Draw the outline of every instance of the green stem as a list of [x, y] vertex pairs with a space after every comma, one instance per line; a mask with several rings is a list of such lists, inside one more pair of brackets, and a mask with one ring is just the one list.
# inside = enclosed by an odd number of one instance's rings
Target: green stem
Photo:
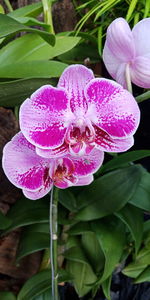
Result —
[[44, 22], [49, 25], [50, 25], [49, 30], [48, 29], [49, 33], [50, 33], [54, 34], [54, 30], [52, 18], [52, 13], [51, 0], [42, 0], [43, 5], [44, 17]]
[[150, 99], [150, 91], [148, 91], [136, 97], [137, 102], [139, 103], [144, 101]]
[[[58, 237], [57, 226], [57, 215], [58, 197], [58, 190], [55, 186], [55, 188], [53, 188], [51, 192], [50, 211], [50, 230], [51, 240], [50, 251], [51, 263], [52, 281], [52, 294], [53, 300], [57, 300], [59, 299], [58, 290], [58, 275], [57, 256], [57, 241]], [[54, 189], [54, 193], [53, 191]]]
[[126, 65], [125, 74], [126, 82], [128, 91], [132, 94], [132, 87], [131, 80], [130, 71], [129, 64]]
[[4, 0], [5, 3], [10, 13], [11, 11], [12, 13], [13, 9], [11, 5], [9, 0]]

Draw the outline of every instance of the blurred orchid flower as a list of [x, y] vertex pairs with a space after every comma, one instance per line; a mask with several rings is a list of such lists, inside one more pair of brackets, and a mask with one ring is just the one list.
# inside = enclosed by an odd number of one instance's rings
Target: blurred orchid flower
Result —
[[131, 81], [138, 86], [145, 88], [150, 88], [150, 41], [149, 37], [150, 31], [150, 18], [143, 19], [135, 25], [132, 32], [127, 22], [122, 18], [116, 18], [110, 25], [107, 30], [106, 40], [103, 52], [103, 59], [107, 69], [111, 76], [119, 83], [125, 88], [129, 85]]
[[20, 132], [14, 136], [12, 140], [5, 145], [3, 155], [3, 168], [5, 173], [8, 178], [13, 184], [19, 188], [23, 189], [24, 195], [28, 198], [34, 200], [41, 198], [49, 192], [54, 185], [62, 189], [75, 185], [75, 186], [82, 185], [88, 185], [93, 181], [93, 177], [92, 173], [96, 172], [102, 164], [104, 156], [104, 153], [98, 150], [93, 150], [91, 154], [80, 157], [81, 158], [71, 157], [70, 155], [55, 159], [48, 159], [38, 156], [35, 151], [35, 147], [27, 141], [21, 132]]
[[81, 65], [73, 65], [66, 68], [60, 78], [57, 89], [50, 85], [45, 85], [32, 94], [31, 98], [26, 100], [22, 105], [20, 109], [20, 123], [21, 131], [28, 141], [36, 147], [37, 154], [47, 158], [54, 157], [58, 157], [69, 153], [73, 155], [81, 155], [89, 154], [95, 147], [101, 151], [116, 152], [120, 152], [128, 150], [133, 144], [133, 136], [139, 124], [140, 112], [137, 103], [131, 94], [120, 85], [113, 81], [99, 78], [94, 78], [93, 72], [87, 68]]

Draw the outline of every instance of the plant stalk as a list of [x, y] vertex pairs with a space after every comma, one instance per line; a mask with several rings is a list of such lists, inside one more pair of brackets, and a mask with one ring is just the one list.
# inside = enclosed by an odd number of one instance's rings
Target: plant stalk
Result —
[[9, 0], [4, 0], [5, 4], [7, 7], [9, 11], [10, 12], [14, 11], [13, 10], [12, 6]]
[[128, 91], [132, 94], [132, 89], [131, 78], [129, 64], [126, 65], [125, 74], [126, 82]]
[[54, 30], [52, 18], [52, 9], [51, 0], [42, 0], [44, 15], [44, 22], [49, 25], [50, 25], [49, 28], [48, 32], [54, 34]]
[[57, 256], [57, 241], [58, 237], [57, 226], [57, 220], [58, 212], [57, 214], [58, 206], [58, 189], [55, 187], [51, 190], [50, 209], [50, 233], [51, 237], [50, 242], [50, 255], [51, 265], [52, 283], [52, 294], [53, 300], [59, 300], [58, 289], [58, 275]]

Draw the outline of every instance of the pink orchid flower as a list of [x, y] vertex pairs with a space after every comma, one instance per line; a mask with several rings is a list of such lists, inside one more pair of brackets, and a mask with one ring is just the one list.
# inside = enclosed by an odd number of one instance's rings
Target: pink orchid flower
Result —
[[145, 88], [150, 88], [150, 41], [149, 37], [150, 31], [150, 18], [143, 19], [134, 26], [132, 32], [127, 22], [122, 18], [118, 18], [110, 24], [107, 30], [106, 40], [103, 52], [103, 59], [107, 69], [110, 74], [117, 82], [121, 84], [126, 88], [126, 76], [130, 76], [132, 82], [138, 86]]
[[35, 200], [40, 198], [47, 194], [51, 189], [53, 185], [58, 186], [56, 187], [63, 189], [75, 185], [75, 186], [82, 185], [88, 185], [93, 181], [93, 177], [92, 173], [96, 172], [102, 164], [104, 156], [104, 153], [100, 151], [95, 149], [88, 155], [83, 156], [79, 158], [68, 155], [60, 158], [52, 159], [48, 159], [41, 157], [36, 154], [35, 147], [34, 145], [27, 141], [21, 132], [20, 132], [14, 136], [12, 140], [5, 145], [3, 155], [3, 160], [2, 162], [4, 171], [9, 180], [16, 186], [22, 189], [25, 196], [30, 199]]
[[120, 152], [125, 151], [133, 145], [133, 136], [139, 124], [140, 112], [137, 103], [131, 94], [120, 85], [113, 81], [101, 78], [94, 78], [93, 72], [89, 69], [81, 65], [73, 65], [66, 68], [59, 80], [57, 88], [50, 85], [45, 85], [32, 94], [31, 98], [26, 100], [22, 105], [20, 109], [20, 124], [21, 130], [28, 141], [36, 147], [37, 154], [47, 158], [61, 156], [67, 153], [74, 155], [82, 155], [90, 153], [92, 149], [96, 148], [102, 151], [115, 152]]

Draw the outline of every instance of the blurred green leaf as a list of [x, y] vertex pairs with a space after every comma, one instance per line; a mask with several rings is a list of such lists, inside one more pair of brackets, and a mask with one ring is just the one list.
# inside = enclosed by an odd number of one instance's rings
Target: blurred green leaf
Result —
[[134, 283], [137, 283], [135, 284], [140, 283], [147, 281], [150, 281], [150, 266], [146, 268], [134, 281]]
[[128, 10], [126, 17], [127, 23], [129, 21], [132, 16], [138, 1], [139, 0], [131, 0]]
[[115, 214], [117, 216], [126, 224], [135, 242], [135, 247], [136, 255], [138, 251], [142, 241], [143, 227], [143, 215], [141, 210], [137, 208], [130, 204], [128, 204]]
[[0, 210], [0, 229], [3, 230], [7, 228], [11, 225], [12, 222], [7, 216], [3, 215], [3, 214]]
[[41, 294], [31, 299], [34, 300], [53, 300], [52, 294], [52, 290], [50, 289], [47, 290]]
[[20, 104], [26, 99], [31, 96], [32, 93], [37, 89], [46, 84], [50, 84], [54, 86], [56, 85], [56, 80], [52, 79], [37, 79], [31, 78], [33, 79], [28, 78], [30, 79], [24, 79], [12, 81], [4, 82], [0, 82], [0, 106], [9, 107], [13, 107]]
[[95, 180], [93, 183], [86, 187], [84, 189], [78, 196], [78, 202], [85, 203], [85, 207], [79, 211], [75, 217], [78, 220], [86, 221], [101, 218], [105, 216], [113, 213], [121, 209], [131, 198], [135, 192], [138, 186], [141, 176], [142, 171], [140, 166], [134, 165], [129, 167], [119, 170], [111, 172]]
[[3, 300], [16, 300], [16, 297], [13, 293], [9, 292], [5, 291], [7, 292], [0, 292], [0, 299]]
[[30, 61], [28, 62], [15, 63], [8, 65], [2, 66], [0, 70], [0, 77], [3, 78], [44, 78], [59, 77], [68, 65], [57, 61]]
[[53, 46], [54, 46], [55, 42], [55, 36], [52, 34], [45, 32], [47, 31], [43, 31], [33, 28], [32, 28], [25, 26], [14, 19], [6, 15], [2, 14], [0, 14], [0, 38], [5, 37], [9, 35], [23, 31], [28, 32], [33, 32], [37, 34], [48, 43]]
[[41, 200], [32, 201], [26, 198], [20, 198], [15, 204], [9, 211], [7, 215], [8, 217], [12, 222], [12, 223], [4, 232], [4, 234], [16, 228], [37, 223], [44, 223], [49, 222], [49, 200], [48, 202], [46, 198], [39, 199]]
[[103, 166], [101, 170], [103, 172], [105, 172], [122, 167], [123, 165], [134, 161], [139, 160], [146, 157], [150, 156], [150, 150], [137, 150], [135, 151], [131, 151], [126, 153], [120, 154], [116, 157], [111, 160], [105, 164]]
[[68, 232], [69, 235], [79, 235], [85, 233], [91, 232], [92, 230], [89, 222], [80, 222], [76, 224], [71, 227]]
[[39, 35], [35, 34], [27, 34], [25, 35], [20, 37], [15, 40], [14, 40], [8, 44], [0, 50], [0, 65], [9, 65], [13, 63], [20, 62], [43, 60], [46, 60], [51, 59], [59, 55], [68, 51], [77, 45], [80, 40], [80, 38], [76, 37], [60, 36], [56, 36], [56, 42], [54, 47], [53, 47], [44, 41], [43, 40]]
[[34, 4], [27, 5], [23, 7], [16, 9], [8, 14], [8, 16], [13, 17], [11, 18], [16, 17], [23, 17], [28, 16], [35, 17], [37, 16], [42, 12], [43, 8], [42, 2], [38, 2], [36, 3], [32, 3]]
[[76, 199], [72, 192], [70, 191], [72, 190], [66, 189], [60, 189], [58, 194], [59, 200], [60, 203], [69, 210], [73, 212], [76, 212], [78, 208], [77, 206]]
[[0, 14], [4, 14], [5, 12], [3, 7], [0, 3]]
[[129, 202], [135, 206], [147, 211], [150, 211], [150, 173], [143, 169], [143, 170], [142, 174], [141, 179], [137, 188], [135, 192], [129, 201]]
[[111, 284], [112, 276], [108, 277], [102, 284], [102, 289], [105, 296], [107, 300], [111, 300], [110, 290]]
[[101, 221], [100, 220], [92, 222], [92, 227], [95, 233], [105, 256], [105, 264], [103, 273], [101, 279], [100, 277], [100, 282], [104, 281], [108, 278], [119, 263], [120, 259], [122, 255], [125, 244], [125, 228], [124, 224], [114, 217], [108, 218], [109, 217], [105, 218]]
[[17, 260], [19, 260], [25, 256], [30, 254], [44, 249], [49, 248], [50, 242], [49, 224], [47, 223], [43, 224], [30, 225], [25, 228], [22, 233], [20, 243], [19, 241], [19, 246], [17, 256]]

